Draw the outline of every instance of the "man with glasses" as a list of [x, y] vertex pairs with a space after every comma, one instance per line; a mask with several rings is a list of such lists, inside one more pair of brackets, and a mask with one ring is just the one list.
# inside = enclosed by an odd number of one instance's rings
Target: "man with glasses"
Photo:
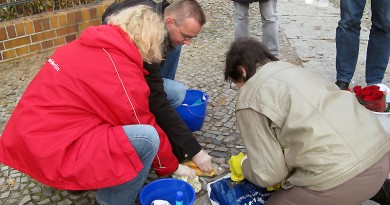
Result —
[[[121, 3], [114, 3], [107, 8], [102, 17], [102, 22], [107, 24], [106, 18], [122, 9], [142, 4], [150, 6], [163, 17], [165, 28], [168, 34], [164, 44], [166, 52], [165, 59], [161, 64], [149, 64], [144, 61], [144, 67], [150, 74], [145, 77], [150, 89], [149, 103], [151, 112], [155, 115], [157, 124], [166, 132], [172, 146], [173, 152], [181, 163], [186, 159], [192, 159], [197, 166], [204, 171], [208, 171], [212, 170], [212, 159], [202, 148], [189, 129], [175, 110], [181, 104], [184, 99], [187, 88], [180, 83], [174, 80], [181, 50], [181, 45], [190, 45], [192, 39], [198, 35], [206, 21], [204, 13], [199, 3], [194, 0], [177, 0], [172, 3], [165, 0], [128, 0]], [[192, 175], [192, 170], [186, 166], [180, 165], [175, 174], [180, 175]]]

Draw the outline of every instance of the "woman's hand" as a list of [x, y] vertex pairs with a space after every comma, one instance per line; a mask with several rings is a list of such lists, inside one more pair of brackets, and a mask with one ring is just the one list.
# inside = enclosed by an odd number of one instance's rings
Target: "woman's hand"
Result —
[[202, 150], [200, 152], [195, 155], [192, 159], [193, 162], [203, 171], [209, 171], [213, 170], [212, 163], [212, 157]]
[[172, 174], [180, 176], [186, 176], [190, 179], [192, 179], [196, 177], [196, 172], [192, 169], [190, 168], [186, 165], [179, 164], [179, 166], [177, 170]]

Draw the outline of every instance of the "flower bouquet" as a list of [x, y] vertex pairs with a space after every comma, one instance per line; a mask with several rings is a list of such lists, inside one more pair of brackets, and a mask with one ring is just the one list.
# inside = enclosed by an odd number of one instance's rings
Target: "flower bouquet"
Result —
[[386, 103], [386, 92], [381, 90], [379, 86], [375, 85], [371, 85], [363, 88], [361, 86], [357, 86], [353, 87], [353, 92], [356, 96], [357, 100], [365, 107], [370, 110], [376, 112], [389, 112], [390, 107], [390, 103]]
[[365, 107], [370, 110], [376, 115], [383, 127], [386, 132], [390, 135], [390, 88], [389, 88], [383, 84], [379, 84], [379, 86], [375, 85], [367, 86], [363, 88], [361, 86], [357, 86], [353, 87], [352, 91], [355, 95], [358, 101]]

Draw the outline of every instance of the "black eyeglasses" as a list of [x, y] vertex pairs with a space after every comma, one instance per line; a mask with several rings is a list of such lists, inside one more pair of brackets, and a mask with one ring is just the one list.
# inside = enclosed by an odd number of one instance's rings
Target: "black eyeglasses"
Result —
[[191, 36], [186, 34], [182, 32], [180, 28], [175, 19], [172, 20], [174, 21], [176, 26], [179, 30], [184, 40], [182, 41], [190, 40], [197, 37], [198, 36]]

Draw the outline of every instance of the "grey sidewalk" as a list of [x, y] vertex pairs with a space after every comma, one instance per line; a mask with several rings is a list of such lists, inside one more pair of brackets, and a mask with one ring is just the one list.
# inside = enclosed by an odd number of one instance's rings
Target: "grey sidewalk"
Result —
[[[289, 42], [301, 60], [304, 68], [312, 70], [318, 73], [332, 82], [336, 80], [335, 63], [336, 52], [335, 39], [335, 32], [339, 18], [339, 8], [335, 8], [332, 3], [327, 7], [318, 7], [313, 5], [303, 4], [304, 0], [293, 1], [291, 0], [278, 0], [278, 11], [280, 15], [280, 26], [281, 30], [286, 36]], [[369, 17], [367, 13], [362, 20], [361, 39], [359, 56], [355, 75], [352, 81], [356, 84], [365, 85], [364, 78], [366, 51], [369, 32], [369, 28], [367, 24]], [[383, 83], [390, 85], [390, 65], [388, 65]]]
[[[245, 151], [235, 122], [234, 111], [235, 99], [237, 90], [231, 88], [223, 79], [224, 55], [233, 39], [233, 26], [232, 19], [234, 12], [233, 3], [229, 0], [199, 0], [205, 10], [208, 21], [199, 37], [193, 41], [190, 47], [184, 46], [176, 79], [191, 88], [206, 91], [210, 98], [208, 103], [206, 120], [201, 130], [194, 133], [198, 140], [207, 152], [214, 157], [215, 166], [223, 176], [230, 169], [227, 163], [230, 156], [237, 154], [241, 151]], [[335, 81], [335, 30], [339, 16], [339, 10], [331, 5], [327, 9], [304, 4], [302, 0], [297, 1], [287, 0], [281, 0], [277, 2], [280, 19], [281, 59], [301, 66], [306, 69], [313, 70], [332, 82]], [[60, 205], [85, 205], [92, 204], [95, 196], [95, 191], [89, 191], [83, 194], [72, 194], [66, 191], [57, 190], [46, 186], [15, 170], [0, 164], [0, 204], [9, 205], [49, 205], [53, 204]], [[364, 37], [361, 43], [358, 71], [355, 75], [354, 81], [360, 84], [364, 83], [364, 48], [367, 44], [368, 28], [364, 28], [362, 33]], [[251, 19], [252, 36], [261, 39], [261, 22], [259, 18], [257, 5], [253, 4], [250, 11]], [[199, 205], [210, 204], [204, 189], [198, 195], [195, 204]], [[390, 86], [390, 77], [388, 68], [384, 82]], [[203, 185], [214, 179], [201, 178]], [[152, 180], [157, 177], [151, 172], [148, 180]], [[366, 201], [365, 205], [374, 204]]]

